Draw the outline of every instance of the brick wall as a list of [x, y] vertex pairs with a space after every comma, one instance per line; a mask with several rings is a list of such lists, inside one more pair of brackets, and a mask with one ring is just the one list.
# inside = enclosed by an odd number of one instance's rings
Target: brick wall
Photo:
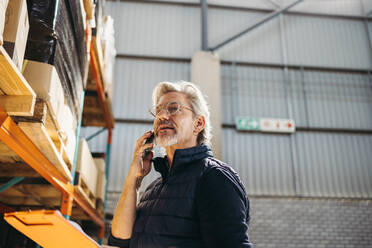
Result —
[[346, 200], [324, 199], [282, 198], [272, 198], [250, 197], [251, 207], [251, 221], [249, 229], [249, 235], [256, 248], [262, 248], [283, 247], [290, 248], [315, 247], [319, 248], [326, 247], [334, 248], [343, 247], [372, 248], [372, 201], [364, 200]]

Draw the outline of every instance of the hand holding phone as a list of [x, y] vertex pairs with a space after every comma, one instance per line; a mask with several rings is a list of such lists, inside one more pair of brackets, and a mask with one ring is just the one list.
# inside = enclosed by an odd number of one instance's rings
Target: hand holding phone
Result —
[[[152, 135], [148, 138], [146, 140], [144, 144], [153, 143], [154, 141], [154, 132], [152, 132]], [[145, 149], [143, 158], [146, 158], [148, 154], [152, 151], [152, 148], [147, 148], [149, 149]]]

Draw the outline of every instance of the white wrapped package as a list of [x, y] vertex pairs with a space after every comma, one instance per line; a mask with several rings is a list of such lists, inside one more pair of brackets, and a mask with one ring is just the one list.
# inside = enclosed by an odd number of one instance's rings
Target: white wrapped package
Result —
[[110, 16], [105, 16], [103, 22], [103, 28], [101, 39], [102, 48], [103, 52], [104, 72], [105, 90], [108, 94], [111, 98], [112, 96], [113, 80], [114, 66], [116, 54], [115, 44], [114, 29], [114, 21], [112, 17]]
[[3, 34], [5, 21], [6, 11], [8, 3], [8, 0], [0, 0], [0, 46], [3, 45]]

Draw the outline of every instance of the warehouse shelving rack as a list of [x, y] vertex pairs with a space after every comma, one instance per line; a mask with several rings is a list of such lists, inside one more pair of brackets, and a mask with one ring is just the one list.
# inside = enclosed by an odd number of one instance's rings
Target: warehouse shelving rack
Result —
[[[57, 232], [55, 228], [45, 228], [45, 225], [62, 225], [64, 229], [69, 228], [73, 234], [76, 228], [71, 225], [68, 220], [71, 215], [72, 211], [73, 202], [85, 212], [93, 222], [97, 224], [100, 229], [99, 234], [99, 243], [101, 243], [104, 233], [104, 220], [99, 215], [97, 211], [88, 203], [86, 199], [76, 192], [73, 184], [74, 181], [77, 156], [77, 148], [76, 146], [74, 157], [74, 162], [71, 170], [73, 179], [71, 182], [66, 179], [17, 125], [7, 113], [4, 109], [0, 108], [0, 140], [20, 157], [42, 177], [62, 193], [62, 197], [60, 211], [65, 218], [60, 218], [58, 211], [50, 210], [23, 212], [5, 213], [4, 218], [22, 232], [38, 243], [48, 247], [44, 241], [45, 235], [58, 236], [58, 235], [67, 237]], [[99, 66], [95, 52], [90, 43], [91, 28], [87, 22], [86, 35], [90, 58], [89, 65], [92, 69], [97, 88], [97, 94], [101, 105], [105, 120], [105, 127], [108, 131], [108, 135], [106, 155], [106, 179], [108, 179], [110, 160], [110, 155], [112, 136], [112, 130], [114, 126], [114, 120], [112, 115], [111, 106], [108, 102], [104, 91], [101, 68]], [[84, 233], [81, 232], [81, 236], [77, 235], [81, 242], [86, 240], [90, 247], [99, 247], [93, 240], [89, 241]], [[17, 177], [1, 187], [2, 191], [12, 186], [22, 180], [22, 177]], [[79, 138], [82, 119], [82, 114], [85, 91], [81, 100], [82, 104], [79, 123], [76, 132], [77, 139]], [[11, 75], [17, 75], [22, 77], [18, 71]], [[53, 243], [52, 247], [57, 247], [57, 243]], [[61, 247], [66, 247], [64, 243], [60, 243]], [[38, 232], [37, 224], [41, 224]], [[107, 192], [107, 183], [106, 185], [106, 194]]]

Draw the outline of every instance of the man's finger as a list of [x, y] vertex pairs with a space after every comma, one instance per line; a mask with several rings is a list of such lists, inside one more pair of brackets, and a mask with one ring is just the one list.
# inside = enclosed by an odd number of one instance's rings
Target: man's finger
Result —
[[144, 143], [145, 139], [149, 138], [151, 136], [152, 132], [152, 130], [150, 130], [148, 131], [141, 136], [137, 141], [137, 144], [142, 145]]

